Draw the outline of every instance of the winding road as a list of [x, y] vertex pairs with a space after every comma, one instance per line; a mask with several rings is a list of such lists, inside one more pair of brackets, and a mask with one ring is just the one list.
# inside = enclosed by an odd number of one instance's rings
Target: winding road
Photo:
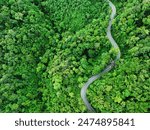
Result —
[[115, 5], [111, 2], [112, 1], [106, 0], [109, 4], [110, 8], [111, 6], [112, 12], [110, 18], [108, 27], [107, 28], [107, 36], [113, 47], [118, 50], [117, 56], [116, 57], [103, 71], [96, 75], [95, 75], [88, 79], [88, 80], [84, 85], [81, 90], [81, 97], [84, 103], [89, 111], [90, 112], [95, 112], [95, 111], [92, 107], [87, 98], [86, 94], [87, 88], [88, 90], [89, 85], [102, 76], [106, 73], [110, 71], [114, 66], [116, 61], [120, 59], [121, 53], [119, 48], [116, 42], [113, 38], [111, 32], [111, 30], [112, 22], [116, 14], [116, 9]]

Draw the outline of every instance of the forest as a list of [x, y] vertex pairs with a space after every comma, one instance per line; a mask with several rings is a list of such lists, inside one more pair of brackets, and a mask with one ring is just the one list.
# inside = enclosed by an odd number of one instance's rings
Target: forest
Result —
[[[88, 112], [86, 107], [82, 100], [80, 93], [83, 86], [91, 76], [100, 72], [113, 60], [116, 55], [116, 50], [111, 46], [110, 42], [106, 36], [106, 31], [111, 13], [111, 9], [105, 0], [0, 0], [0, 112], [9, 113], [7, 112], [31, 113], [57, 112], [60, 113], [66, 112], [73, 113], [84, 113]], [[150, 0], [111, 0], [116, 7], [117, 13], [113, 21], [112, 30], [112, 34], [120, 49], [121, 53], [121, 57], [116, 63], [114, 68], [109, 72], [101, 77], [91, 84], [87, 91], [87, 97], [93, 108], [100, 113], [145, 113], [150, 112]]]

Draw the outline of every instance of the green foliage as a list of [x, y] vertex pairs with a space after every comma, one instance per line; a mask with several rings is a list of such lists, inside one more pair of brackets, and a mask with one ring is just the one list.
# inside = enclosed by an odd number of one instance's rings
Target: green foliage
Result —
[[[106, 36], [106, 29], [109, 21], [110, 9], [107, 3], [102, 0], [98, 1], [94, 0], [44, 0], [46, 1], [40, 0], [1, 0], [0, 3], [0, 84], [0, 112], [87, 112], [86, 108], [80, 96], [80, 91], [84, 84], [91, 76], [96, 74], [103, 70], [114, 58], [118, 50], [113, 49]], [[95, 109], [99, 112], [150, 112], [150, 86], [149, 72], [150, 60], [149, 27], [150, 23], [149, 6], [146, 1], [137, 0], [119, 1], [113, 0], [117, 8], [117, 16], [114, 21], [112, 31], [113, 36], [119, 45], [122, 55], [120, 61], [116, 63], [116, 67], [111, 71], [93, 83], [87, 93], [88, 98]]]

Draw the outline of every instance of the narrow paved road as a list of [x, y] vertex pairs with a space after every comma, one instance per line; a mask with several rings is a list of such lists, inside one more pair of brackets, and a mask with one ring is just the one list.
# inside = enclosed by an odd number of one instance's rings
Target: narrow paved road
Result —
[[99, 74], [95, 75], [88, 79], [88, 80], [82, 88], [81, 91], [81, 97], [84, 103], [89, 111], [90, 112], [95, 112], [95, 111], [92, 107], [87, 98], [86, 94], [87, 88], [88, 90], [89, 85], [97, 79], [101, 77], [103, 75], [111, 70], [114, 66], [116, 61], [120, 59], [121, 53], [119, 48], [117, 44], [113, 38], [111, 34], [111, 30], [112, 22], [116, 14], [116, 8], [115, 6], [111, 1], [107, 0], [109, 3], [110, 8], [111, 6], [112, 12], [110, 18], [109, 24], [107, 28], [107, 36], [113, 47], [118, 50], [118, 53], [115, 59], [101, 72]]

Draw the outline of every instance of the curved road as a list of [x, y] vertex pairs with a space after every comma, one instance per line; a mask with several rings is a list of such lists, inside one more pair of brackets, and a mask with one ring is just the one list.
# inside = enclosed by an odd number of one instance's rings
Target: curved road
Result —
[[120, 59], [121, 53], [119, 48], [117, 44], [113, 38], [111, 34], [111, 30], [112, 22], [116, 14], [116, 8], [115, 6], [111, 1], [107, 0], [109, 4], [110, 8], [111, 6], [112, 12], [110, 18], [109, 24], [107, 28], [107, 36], [113, 47], [118, 50], [118, 53], [115, 59], [101, 72], [99, 74], [95, 75], [88, 79], [88, 80], [82, 88], [81, 91], [81, 95], [82, 99], [84, 102], [84, 103], [89, 111], [90, 112], [95, 112], [88, 100], [86, 94], [87, 88], [88, 90], [89, 85], [97, 79], [101, 77], [103, 75], [111, 70], [114, 66], [116, 61]]

